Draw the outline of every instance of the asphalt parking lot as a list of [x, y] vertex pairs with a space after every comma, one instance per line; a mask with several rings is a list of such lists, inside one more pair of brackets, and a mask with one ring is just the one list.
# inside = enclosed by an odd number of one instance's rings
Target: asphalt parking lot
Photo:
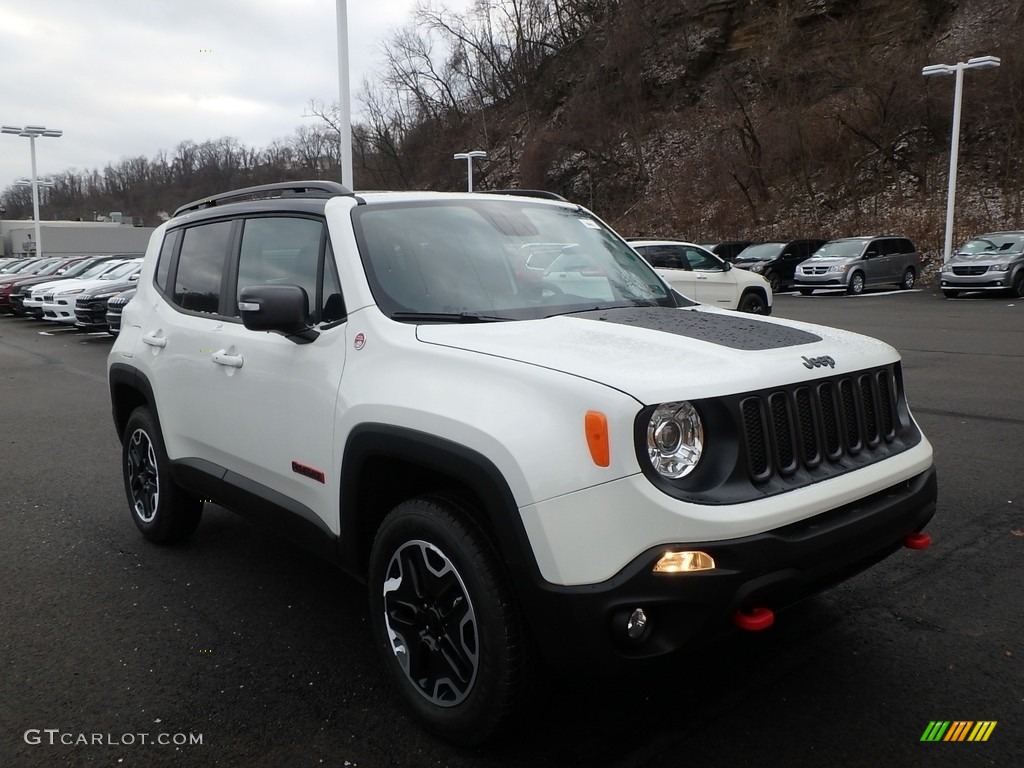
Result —
[[[736, 635], [681, 662], [658, 680], [559, 683], [538, 703], [536, 717], [517, 737], [478, 752], [455, 748], [420, 731], [387, 688], [371, 643], [363, 589], [339, 572], [241, 518], [209, 505], [195, 537], [182, 547], [157, 547], [141, 539], [126, 510], [104, 373], [111, 338], [0, 316], [0, 731], [0, 766], [436, 766], [504, 768], [703, 766], [1017, 766], [1024, 747], [1024, 300], [996, 298], [946, 300], [927, 287], [916, 291], [776, 296], [775, 316], [833, 325], [879, 337], [901, 350], [911, 408], [936, 451], [940, 493], [931, 550], [899, 552], [872, 570], [779, 616], [775, 627], [756, 635]], [[921, 742], [932, 721], [995, 721], [986, 742]]]

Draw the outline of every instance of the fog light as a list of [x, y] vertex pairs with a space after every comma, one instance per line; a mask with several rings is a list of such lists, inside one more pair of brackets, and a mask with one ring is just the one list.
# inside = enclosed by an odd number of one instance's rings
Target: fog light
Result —
[[648, 625], [648, 618], [642, 608], [637, 608], [632, 611], [627, 621], [626, 628], [628, 637], [632, 640], [640, 640], [644, 635]]
[[682, 573], [712, 570], [716, 567], [712, 557], [704, 552], [696, 551], [670, 551], [663, 554], [652, 569], [656, 573]]

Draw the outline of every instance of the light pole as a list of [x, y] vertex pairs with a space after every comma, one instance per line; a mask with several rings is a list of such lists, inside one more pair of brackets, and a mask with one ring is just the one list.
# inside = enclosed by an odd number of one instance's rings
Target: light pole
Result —
[[961, 112], [963, 73], [966, 69], [992, 68], [1000, 66], [1000, 58], [993, 56], [973, 57], [966, 62], [959, 62], [954, 65], [941, 64], [925, 66], [922, 70], [923, 76], [946, 75], [955, 74], [955, 85], [948, 185], [943, 265], [951, 258], [952, 252], [953, 219], [954, 213]]
[[339, 74], [339, 126], [341, 181], [349, 190], [354, 191], [352, 149], [351, 110], [347, 8], [347, 0], [337, 0], [337, 27]]
[[467, 174], [468, 184], [467, 191], [473, 192], [473, 159], [487, 159], [487, 152], [480, 150], [453, 154], [453, 159], [458, 160], [467, 160]]
[[21, 127], [2, 125], [0, 129], [0, 133], [30, 138], [31, 154], [31, 168], [32, 172], [31, 179], [36, 246], [36, 256], [40, 258], [43, 254], [41, 246], [39, 202], [36, 159], [35, 142], [36, 137], [61, 137], [63, 132], [56, 129], [49, 129], [42, 126], [28, 125]]

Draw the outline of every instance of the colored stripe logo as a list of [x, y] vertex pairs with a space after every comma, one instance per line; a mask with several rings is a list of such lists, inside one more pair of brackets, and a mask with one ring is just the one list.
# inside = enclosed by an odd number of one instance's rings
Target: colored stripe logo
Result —
[[969, 741], [974, 742], [988, 741], [998, 721], [930, 721], [920, 739], [923, 742], [936, 742], [940, 741], [955, 742]]

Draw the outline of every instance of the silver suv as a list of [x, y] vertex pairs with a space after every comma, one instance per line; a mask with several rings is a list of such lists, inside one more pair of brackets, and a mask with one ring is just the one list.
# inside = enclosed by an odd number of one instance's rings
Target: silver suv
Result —
[[971, 239], [960, 248], [943, 267], [940, 279], [941, 288], [945, 297], [954, 298], [966, 291], [1007, 291], [1014, 297], [1024, 297], [1024, 231], [1005, 231], [981, 235]]
[[920, 272], [920, 257], [913, 243], [908, 238], [886, 236], [882, 237], [855, 237], [833, 240], [825, 244], [797, 268], [794, 283], [803, 295], [809, 295], [815, 288], [845, 288], [849, 294], [861, 294], [867, 286], [884, 285], [896, 285], [905, 290], [913, 287]]

